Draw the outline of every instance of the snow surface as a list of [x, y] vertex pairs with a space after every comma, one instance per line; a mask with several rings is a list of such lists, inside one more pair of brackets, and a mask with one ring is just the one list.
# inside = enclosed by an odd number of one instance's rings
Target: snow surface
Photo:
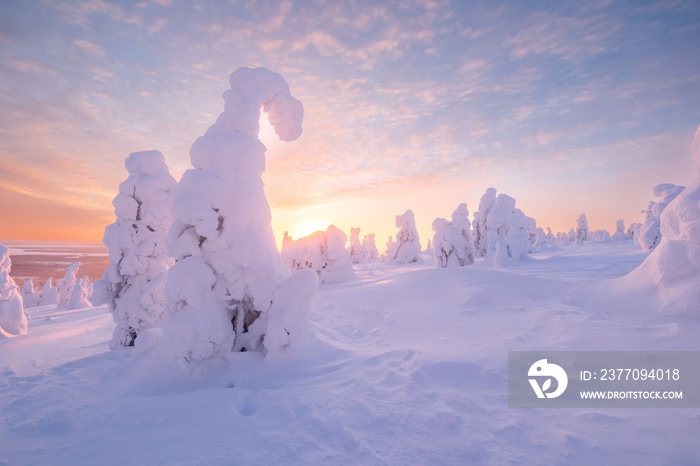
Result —
[[53, 305], [31, 309], [28, 335], [0, 339], [0, 464], [105, 465], [144, 464], [528, 464], [699, 464], [700, 409], [513, 409], [507, 407], [507, 352], [517, 350], [700, 350], [700, 320], [686, 315], [660, 315], [651, 294], [628, 293], [619, 278], [639, 265], [647, 256], [634, 243], [587, 243], [583, 245], [563, 244], [558, 250], [532, 254], [534, 261], [513, 263], [508, 269], [488, 270], [480, 259], [471, 267], [437, 269], [427, 260], [411, 264], [382, 261], [358, 264], [354, 280], [320, 287], [310, 307], [311, 328], [305, 346], [264, 356], [260, 352], [232, 353], [192, 376], [141, 357], [138, 345], [148, 346], [146, 330], [133, 348], [107, 349], [115, 325], [106, 307], [62, 310]]

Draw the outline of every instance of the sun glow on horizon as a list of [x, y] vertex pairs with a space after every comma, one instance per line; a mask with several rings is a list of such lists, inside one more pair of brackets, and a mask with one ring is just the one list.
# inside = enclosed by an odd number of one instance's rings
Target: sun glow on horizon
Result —
[[286, 229], [290, 237], [296, 240], [310, 235], [318, 231], [325, 231], [332, 223], [331, 221], [323, 219], [310, 219], [306, 220], [303, 220], [293, 224]]

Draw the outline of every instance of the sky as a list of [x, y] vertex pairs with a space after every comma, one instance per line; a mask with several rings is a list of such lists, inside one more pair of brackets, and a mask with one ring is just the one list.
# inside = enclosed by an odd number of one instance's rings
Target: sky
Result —
[[228, 76], [240, 66], [263, 66], [282, 75], [305, 108], [304, 133], [298, 141], [287, 143], [276, 140], [264, 124], [260, 136], [267, 147], [266, 190], [278, 243], [286, 229], [295, 239], [332, 223], [345, 231], [360, 226], [362, 235], [374, 232], [381, 253], [389, 235], [395, 235], [394, 216], [413, 209], [423, 246], [432, 235], [431, 224], [436, 217], [447, 217], [463, 201], [473, 213], [488, 186], [515, 198], [520, 209], [554, 231], [568, 231], [585, 212], [590, 228], [614, 231], [616, 221], [639, 222], [657, 183], [687, 184], [691, 181], [690, 144], [700, 121], [700, 2], [694, 1], [551, 1], [283, 1], [157, 0], [123, 1], [4, 0], [0, 2], [0, 239], [101, 241], [105, 227], [115, 219], [111, 202], [127, 173], [123, 162], [130, 152], [159, 149], [177, 180], [190, 167], [189, 147], [223, 112], [222, 92], [228, 88]]

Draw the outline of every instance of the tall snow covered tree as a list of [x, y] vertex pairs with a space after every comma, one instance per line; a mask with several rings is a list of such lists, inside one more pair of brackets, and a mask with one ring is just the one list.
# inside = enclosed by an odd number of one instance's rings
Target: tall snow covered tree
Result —
[[472, 223], [474, 228], [475, 257], [484, 257], [486, 254], [488, 249], [487, 232], [487, 224], [488, 216], [493, 207], [496, 203], [497, 199], [496, 194], [497, 192], [495, 188], [488, 188], [480, 199], [479, 210], [474, 213], [474, 219]]
[[59, 279], [57, 283], [58, 305], [63, 308], [67, 307], [70, 300], [77, 279], [76, 276], [80, 266], [80, 262], [76, 261], [70, 264], [67, 268], [63, 279]]
[[362, 241], [363, 261], [365, 262], [369, 262], [377, 260], [378, 256], [378, 250], [376, 246], [375, 238], [375, 234], [369, 234], [364, 236]]
[[349, 253], [352, 259], [352, 263], [359, 263], [364, 261], [364, 257], [361, 242], [359, 237], [360, 233], [360, 228], [351, 228], [351, 234], [349, 239], [350, 243], [349, 248]]
[[284, 141], [295, 141], [302, 133], [303, 106], [293, 97], [283, 77], [264, 68], [251, 69], [243, 66], [230, 75], [230, 89], [224, 92], [225, 109], [206, 133], [195, 141], [190, 150], [192, 169], [186, 171], [176, 188], [173, 210], [174, 221], [167, 238], [168, 249], [177, 262], [168, 271], [166, 290], [168, 320], [163, 324], [165, 337], [179, 364], [188, 367], [188, 363], [235, 351], [261, 351], [274, 352], [285, 346], [293, 347], [305, 341], [305, 330], [310, 302], [319, 283], [316, 273], [307, 269], [290, 275], [277, 249], [271, 226], [271, 216], [262, 181], [266, 148], [258, 138], [261, 109], [265, 112], [277, 135]]
[[24, 310], [23, 300], [19, 288], [10, 275], [11, 265], [9, 250], [5, 245], [0, 244], [0, 332], [4, 332], [12, 335], [21, 335], [27, 333], [27, 319]]
[[[103, 241], [108, 250], [112, 265], [105, 271], [101, 280], [95, 283], [94, 299], [96, 304], [107, 303], [116, 325], [110, 345], [113, 349], [119, 346], [132, 346], [139, 333], [163, 319], [165, 302], [164, 289], [167, 269], [172, 263], [165, 246], [165, 238], [172, 221], [172, 191], [177, 182], [170, 174], [163, 155], [158, 150], [131, 153], [124, 163], [130, 176], [119, 186], [119, 193], [112, 202], [115, 208], [116, 221], [106, 228]], [[79, 305], [81, 298], [78, 294], [72, 304]]]
[[576, 237], [576, 242], [581, 242], [585, 241], [589, 239], [589, 230], [585, 214], [581, 214], [577, 220]]
[[414, 213], [409, 208], [404, 214], [396, 216], [395, 226], [399, 229], [396, 236], [395, 249], [391, 252], [387, 249], [388, 259], [401, 263], [407, 263], [418, 262], [421, 249], [419, 237], [415, 224]]

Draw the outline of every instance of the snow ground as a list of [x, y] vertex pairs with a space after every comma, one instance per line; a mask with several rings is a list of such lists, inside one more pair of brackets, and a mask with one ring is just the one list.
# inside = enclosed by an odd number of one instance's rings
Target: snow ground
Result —
[[110, 352], [107, 347], [115, 324], [104, 307], [61, 312], [50, 305], [29, 310], [29, 334], [10, 338], [0, 336], [0, 464], [402, 464], [699, 464], [700, 409], [515, 409], [507, 407], [507, 358], [509, 350], [700, 350], [698, 320], [657, 314], [651, 295], [629, 294], [616, 279], [641, 264], [646, 255], [635, 245], [609, 243], [565, 246], [502, 270], [486, 270], [479, 261], [469, 268], [435, 269], [429, 260], [411, 266], [377, 262], [357, 265], [354, 281], [321, 286], [311, 308], [315, 336], [305, 348], [264, 359], [257, 353], [234, 353], [229, 361], [215, 361], [207, 371], [189, 376], [180, 375], [126, 348]]

